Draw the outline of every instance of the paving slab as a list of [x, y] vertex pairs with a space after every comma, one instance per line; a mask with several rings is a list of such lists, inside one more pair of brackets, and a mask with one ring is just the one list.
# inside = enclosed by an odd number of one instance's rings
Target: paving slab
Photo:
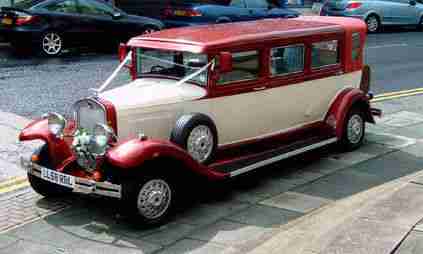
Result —
[[179, 241], [165, 250], [158, 252], [158, 254], [211, 254], [220, 253], [225, 254], [240, 253], [235, 248], [217, 244], [215, 243], [201, 241], [197, 240], [189, 239], [184, 239]]
[[108, 254], [147, 254], [156, 252], [162, 248], [161, 246], [140, 240], [134, 239], [129, 239], [121, 238], [110, 244], [107, 244], [99, 242], [88, 240], [83, 240], [70, 244], [72, 245], [65, 246], [69, 253], [76, 254], [91, 254], [95, 253]]
[[323, 177], [318, 180], [306, 185], [295, 188], [291, 191], [306, 194], [312, 196], [329, 200], [336, 200], [351, 196], [362, 191], [365, 191], [384, 182], [375, 176], [362, 173], [358, 173], [351, 171], [342, 170], [342, 171]]
[[399, 244], [402, 239], [410, 229], [407, 227], [400, 227], [388, 224], [358, 219], [354, 219], [345, 223], [340, 227], [333, 230], [333, 232], [329, 232], [324, 236], [331, 238], [327, 247], [320, 249], [313, 249], [320, 254], [368, 254], [384, 254], [391, 253], [395, 247]]
[[397, 254], [419, 254], [423, 253], [423, 232], [412, 230], [409, 234], [406, 239], [402, 242], [398, 249], [393, 253]]
[[278, 208], [265, 205], [254, 205], [242, 211], [225, 218], [228, 220], [241, 223], [246, 224], [263, 227], [279, 227], [303, 215], [303, 213]]
[[26, 240], [19, 240], [8, 246], [0, 249], [0, 254], [9, 254], [13, 253], [26, 254], [54, 254], [63, 253], [65, 249], [62, 247], [58, 247], [49, 245], [41, 244]]
[[289, 191], [266, 200], [260, 202], [260, 204], [279, 208], [294, 211], [305, 214], [310, 212], [315, 209], [319, 208], [330, 203], [331, 200], [319, 197]]
[[171, 223], [162, 227], [158, 230], [155, 230], [155, 232], [141, 238], [143, 240], [153, 243], [166, 246], [174, 243], [177, 241], [182, 239], [187, 236], [194, 231], [194, 230], [198, 228], [192, 225], [180, 223]]
[[395, 127], [404, 127], [414, 125], [421, 123], [423, 123], [423, 115], [415, 112], [405, 111], [399, 111], [401, 112], [394, 113], [383, 117], [378, 120], [377, 119], [377, 124], [388, 125], [386, 126]]
[[204, 241], [211, 242], [234, 247], [235, 248], [241, 248], [246, 249], [254, 247], [271, 236], [273, 232], [271, 228], [267, 228], [256, 226], [243, 224], [225, 220], [221, 220], [216, 223], [206, 228], [201, 229], [193, 233], [189, 238]]
[[414, 144], [416, 143], [416, 139], [408, 137], [401, 135], [397, 135], [390, 133], [380, 132], [376, 133], [368, 132], [366, 136], [366, 140], [373, 143], [380, 144], [392, 149], [401, 149]]

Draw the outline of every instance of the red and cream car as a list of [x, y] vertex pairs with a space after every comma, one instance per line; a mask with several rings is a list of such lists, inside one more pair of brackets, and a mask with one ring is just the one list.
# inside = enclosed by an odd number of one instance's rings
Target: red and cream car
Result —
[[[217, 181], [243, 174], [274, 162], [336, 142], [348, 149], [357, 148], [362, 143], [365, 132], [365, 122], [374, 123], [373, 115], [381, 114], [379, 110], [371, 108], [369, 91], [370, 75], [369, 67], [363, 65], [363, 51], [366, 38], [366, 24], [358, 19], [327, 17], [303, 17], [284, 21], [278, 19], [173, 29], [133, 38], [120, 48], [121, 63], [119, 67], [94, 96], [75, 102], [74, 119], [66, 120], [59, 114], [50, 113], [27, 126], [19, 136], [21, 141], [37, 139], [45, 140], [45, 144], [28, 159], [22, 159], [22, 164], [27, 170], [30, 183], [37, 192], [46, 196], [61, 195], [70, 191], [118, 197], [147, 224], [161, 223], [173, 206], [176, 195], [184, 186], [201, 179]], [[107, 90], [109, 83], [124, 64], [131, 70], [132, 82]]]

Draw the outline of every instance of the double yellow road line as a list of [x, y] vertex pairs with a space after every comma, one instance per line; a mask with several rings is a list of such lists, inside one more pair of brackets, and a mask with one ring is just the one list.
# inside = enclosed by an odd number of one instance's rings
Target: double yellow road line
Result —
[[0, 183], [0, 195], [6, 193], [10, 192], [29, 186], [29, 183], [26, 176], [21, 176], [23, 177], [13, 177], [5, 181]]
[[376, 95], [372, 100], [372, 102], [377, 102], [394, 99], [398, 98], [411, 96], [416, 95], [423, 94], [423, 88], [417, 88], [415, 89], [405, 90], [394, 92], [387, 93]]

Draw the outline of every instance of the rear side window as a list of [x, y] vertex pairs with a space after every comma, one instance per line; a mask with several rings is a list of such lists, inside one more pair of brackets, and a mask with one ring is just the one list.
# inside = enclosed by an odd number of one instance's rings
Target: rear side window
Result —
[[331, 41], [326, 41], [314, 43], [312, 45], [312, 68], [318, 68], [326, 66], [333, 65], [339, 63], [339, 54], [338, 41], [336, 40], [329, 40]]
[[244, 52], [233, 53], [232, 58], [233, 56], [233, 70], [230, 72], [221, 74], [219, 79], [218, 84], [224, 84], [232, 82], [240, 81], [257, 79], [259, 75], [259, 51], [246, 51]]
[[72, 13], [77, 13], [77, 10], [75, 1], [71, 0], [64, 0], [66, 1], [52, 3], [45, 6], [43, 8], [47, 10], [55, 12]]
[[243, 8], [245, 8], [244, 0], [231, 0], [229, 4], [229, 6]]
[[304, 69], [304, 45], [291, 45], [293, 46], [280, 47], [271, 49], [271, 66], [270, 70], [272, 76], [282, 75], [286, 75], [291, 73], [302, 72]]
[[353, 33], [352, 38], [352, 59], [355, 61], [359, 59], [360, 57], [361, 52], [360, 49], [361, 43], [360, 33]]

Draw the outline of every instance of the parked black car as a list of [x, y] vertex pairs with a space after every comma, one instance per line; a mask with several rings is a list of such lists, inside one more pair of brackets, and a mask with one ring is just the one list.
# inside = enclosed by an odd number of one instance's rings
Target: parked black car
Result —
[[160, 17], [167, 27], [177, 27], [186, 26], [228, 22], [245, 21], [269, 18], [290, 18], [297, 17], [301, 14], [296, 11], [286, 8], [282, 8], [279, 0], [115, 0], [116, 5], [127, 12], [139, 15], [144, 15]]
[[103, 2], [95, 0], [64, 0], [30, 1], [26, 0], [18, 3], [12, 7], [2, 7], [0, 14], [0, 34], [15, 47], [18, 49], [24, 49], [31, 47], [38, 49], [42, 54], [50, 56], [58, 55], [63, 51], [64, 47], [72, 47], [85, 45], [100, 46], [111, 46], [121, 42], [125, 42], [131, 37], [145, 33], [161, 30], [164, 26], [162, 22], [151, 18], [129, 15], [123, 11]]

